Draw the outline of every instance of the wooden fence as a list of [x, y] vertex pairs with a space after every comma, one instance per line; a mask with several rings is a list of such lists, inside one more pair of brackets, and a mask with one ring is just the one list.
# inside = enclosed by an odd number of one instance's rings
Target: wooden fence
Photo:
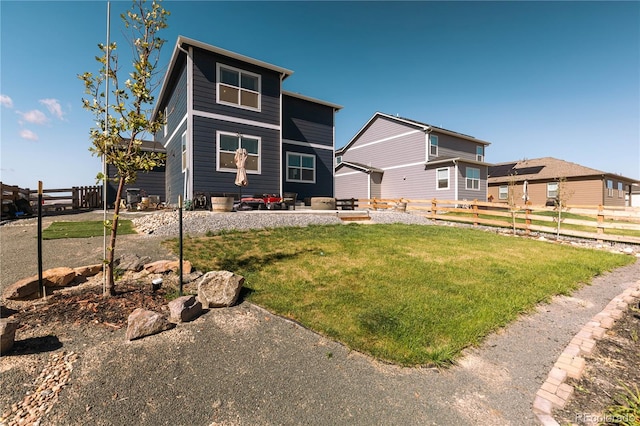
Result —
[[561, 209], [546, 206], [522, 205], [510, 206], [504, 203], [496, 203], [475, 201], [400, 199], [347, 199], [335, 200], [338, 208], [347, 209], [392, 210], [409, 212], [422, 215], [438, 221], [469, 223], [475, 226], [483, 225], [513, 229], [514, 234], [517, 230], [525, 233], [538, 232], [592, 239], [600, 241], [613, 241], [640, 244], [640, 209], [629, 207], [612, 207], [569, 205]]
[[[44, 212], [48, 212], [63, 211], [69, 209], [75, 210], [82, 209], [91, 209], [102, 208], [102, 186], [81, 186], [79, 187], [57, 189], [43, 189], [43, 203], [42, 207]], [[21, 211], [17, 206], [20, 206], [20, 200], [27, 200], [33, 213], [36, 212], [38, 197], [38, 191], [4, 184], [0, 182], [0, 190], [2, 194], [2, 217], [16, 217], [12, 212]]]

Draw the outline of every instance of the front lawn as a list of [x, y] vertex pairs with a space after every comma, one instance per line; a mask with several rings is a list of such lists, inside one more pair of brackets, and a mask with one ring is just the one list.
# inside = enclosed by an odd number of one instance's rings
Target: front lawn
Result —
[[[102, 236], [104, 231], [104, 221], [61, 221], [59, 222], [54, 222], [48, 227], [42, 231], [42, 236], [43, 240], [50, 240], [64, 238], [85, 238], [98, 236]], [[132, 234], [136, 233], [131, 220], [119, 220], [118, 235]], [[110, 226], [107, 230], [107, 235], [110, 235]]]
[[[290, 318], [351, 348], [384, 360], [404, 365], [445, 365], [453, 362], [464, 348], [478, 344], [484, 337], [556, 294], [569, 294], [596, 275], [633, 262], [633, 257], [518, 238], [500, 236], [484, 231], [439, 226], [393, 225], [350, 225], [279, 228], [259, 231], [229, 232], [210, 237], [185, 239], [183, 255], [201, 270], [230, 270], [245, 277], [249, 300], [278, 314]], [[171, 242], [177, 251], [177, 240]]]

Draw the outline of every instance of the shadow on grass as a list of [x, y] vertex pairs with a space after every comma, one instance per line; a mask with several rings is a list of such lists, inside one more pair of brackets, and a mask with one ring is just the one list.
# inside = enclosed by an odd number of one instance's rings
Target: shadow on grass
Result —
[[244, 257], [227, 257], [220, 259], [220, 270], [235, 271], [243, 270], [250, 271], [257, 271], [261, 269], [265, 266], [276, 262], [295, 258], [305, 253], [311, 252], [315, 251], [312, 249], [308, 249], [304, 250], [300, 250], [293, 253], [269, 253], [265, 255], [260, 255]]

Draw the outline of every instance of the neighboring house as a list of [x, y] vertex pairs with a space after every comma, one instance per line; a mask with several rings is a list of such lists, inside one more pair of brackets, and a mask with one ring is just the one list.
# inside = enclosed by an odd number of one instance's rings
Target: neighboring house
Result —
[[[154, 111], [154, 117], [161, 113], [167, 117], [167, 124], [155, 138], [167, 151], [166, 174], [166, 199], [169, 204], [176, 204], [179, 195], [188, 200], [201, 193], [214, 195], [227, 194], [282, 194], [286, 192], [298, 193], [298, 199], [316, 196], [333, 196], [334, 114], [341, 106], [282, 90], [283, 81], [291, 75], [292, 71], [179, 35]], [[237, 148], [245, 148], [248, 152], [247, 162], [248, 186], [242, 189], [234, 185], [236, 170], [234, 155]]]
[[336, 151], [335, 193], [337, 198], [402, 198], [415, 199], [478, 200], [485, 201], [487, 196], [487, 179], [488, 165], [485, 161], [485, 149], [490, 143], [473, 137], [416, 121], [376, 112], [355, 136], [342, 148]]
[[[122, 195], [122, 199], [126, 201], [126, 189], [139, 189], [143, 195], [157, 195], [161, 201], [165, 201], [165, 166], [154, 167], [151, 171], [139, 171], [135, 182], [129, 184], [125, 184]], [[164, 153], [166, 152], [162, 144], [152, 141], [142, 141], [141, 150], [144, 152], [155, 152]], [[117, 189], [117, 182], [109, 181], [107, 184], [107, 205], [111, 206], [115, 201]], [[107, 175], [111, 178], [115, 178], [117, 169], [114, 165], [107, 164]]]
[[592, 206], [629, 206], [631, 201], [632, 189], [639, 181], [615, 174], [609, 173], [550, 157], [534, 159], [527, 159], [519, 161], [496, 164], [489, 168], [489, 195], [494, 202], [508, 202], [510, 190], [517, 204], [522, 204], [524, 200], [524, 183], [527, 182], [527, 192], [528, 200], [534, 205], [553, 204], [558, 195], [566, 204]]

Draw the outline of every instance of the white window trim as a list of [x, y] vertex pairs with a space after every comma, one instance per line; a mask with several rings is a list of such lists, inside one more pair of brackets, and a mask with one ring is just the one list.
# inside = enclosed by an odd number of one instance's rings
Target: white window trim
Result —
[[232, 132], [216, 131], [216, 171], [223, 172], [227, 172], [236, 173], [238, 168], [226, 168], [220, 167], [220, 161], [219, 163], [220, 155], [220, 135], [226, 135], [233, 136], [238, 138], [245, 137], [258, 140], [258, 171], [249, 169], [245, 170], [247, 174], [261, 174], [261, 159], [262, 155], [261, 142], [261, 137], [245, 134], [241, 134]]
[[[262, 96], [261, 83], [262, 75], [247, 71], [221, 63], [216, 63], [216, 103], [242, 109], [260, 112], [262, 103]], [[220, 86], [222, 85], [232, 87], [236, 87], [239, 91], [239, 97], [242, 90], [253, 93], [257, 93], [258, 97], [258, 107], [256, 108], [240, 104], [240, 98], [237, 104], [221, 100], [220, 97]], [[239, 72], [239, 82], [240, 86], [232, 86], [220, 82], [221, 67], [229, 70]], [[258, 79], [258, 91], [256, 92], [246, 89], [242, 89], [241, 84], [241, 75], [244, 74], [249, 75]]]
[[168, 117], [167, 113], [168, 111], [168, 107], [165, 107], [164, 112], [164, 118], [165, 122], [163, 126], [163, 136], [166, 137], [168, 133]]
[[[437, 191], [444, 190], [449, 190], [451, 185], [450, 186], [451, 180], [450, 171], [450, 167], [443, 167], [445, 168], [440, 168], [436, 169], [436, 189]], [[447, 173], [447, 187], [445, 188], [441, 188], [439, 187], [439, 183], [438, 172], [446, 169]]]
[[[286, 166], [285, 170], [286, 176], [286, 181], [289, 182], [301, 183], [316, 184], [316, 156], [314, 155], [295, 152], [286, 152]], [[311, 158], [313, 159], [313, 180], [291, 179], [290, 180], [288, 171], [289, 167], [289, 157], [292, 155]], [[303, 169], [302, 165], [299, 169]], [[308, 170], [310, 168], [303, 168]], [[302, 176], [302, 174], [299, 175]]]
[[187, 133], [185, 130], [181, 136], [181, 162], [182, 172], [183, 172], [187, 171], [189, 167], [188, 156], [188, 148]]
[[[546, 192], [547, 198], [557, 198], [558, 194], [559, 186], [558, 182], [549, 182], [547, 183]], [[555, 190], [554, 188], [555, 195], [550, 195], [550, 185], [555, 185]]]
[[[438, 157], [439, 151], [439, 139], [438, 135], [434, 135], [430, 134], [429, 137], [429, 156], [432, 157]], [[436, 143], [434, 146], [431, 142], [431, 138], [435, 138]], [[435, 145], [435, 154], [432, 153], [431, 148], [434, 147]]]
[[[482, 146], [476, 146], [476, 161], [483, 162], [484, 160], [484, 147]], [[482, 154], [478, 154], [478, 149], [479, 147], [482, 151]]]
[[[466, 167], [465, 170], [465, 189], [468, 190], [479, 191], [480, 189], [480, 170], [479, 168], [471, 167]], [[469, 177], [469, 170], [472, 170], [470, 169], [477, 170], [478, 172], [479, 177], [477, 179]], [[474, 182], [472, 181], [477, 181], [478, 183], [478, 188], [469, 187], [469, 181]]]
[[501, 200], [508, 200], [508, 191], [509, 193], [508, 185], [501, 185], [503, 186], [499, 186], [498, 193], [498, 199]]

